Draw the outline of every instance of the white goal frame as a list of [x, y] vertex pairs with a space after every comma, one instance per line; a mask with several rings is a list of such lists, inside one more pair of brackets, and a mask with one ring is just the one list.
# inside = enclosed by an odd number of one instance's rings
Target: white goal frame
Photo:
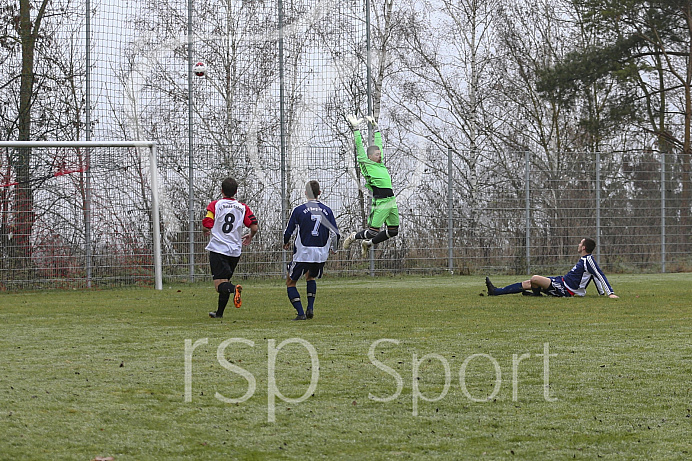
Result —
[[[35, 147], [44, 148], [54, 147], [69, 148], [122, 147], [149, 148], [149, 163], [151, 183], [152, 223], [153, 227], [152, 232], [154, 249], [154, 267], [155, 289], [163, 290], [162, 276], [161, 236], [160, 231], [159, 194], [157, 156], [157, 147], [155, 142], [151, 141], [0, 141], [0, 148], [31, 148]], [[90, 258], [87, 258], [88, 262], [87, 275], [87, 284], [91, 286]], [[86, 251], [90, 253], [89, 244]]]

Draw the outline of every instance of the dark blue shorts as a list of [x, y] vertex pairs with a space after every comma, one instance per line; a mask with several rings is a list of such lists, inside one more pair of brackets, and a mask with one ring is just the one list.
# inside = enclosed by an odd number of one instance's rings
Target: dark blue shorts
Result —
[[551, 281], [551, 287], [544, 291], [549, 295], [557, 297], [572, 297], [573, 295], [566, 287], [564, 284], [563, 278], [561, 275], [556, 277], [548, 277]]
[[287, 271], [288, 275], [292, 280], [297, 281], [304, 274], [309, 273], [311, 277], [317, 278], [321, 278], [323, 271], [325, 263], [312, 263], [291, 261], [287, 266]]

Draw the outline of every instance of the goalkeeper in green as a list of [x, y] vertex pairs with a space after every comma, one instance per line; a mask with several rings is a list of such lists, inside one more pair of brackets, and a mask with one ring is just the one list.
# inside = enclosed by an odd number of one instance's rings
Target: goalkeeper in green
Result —
[[[372, 203], [368, 221], [368, 228], [357, 232], [353, 232], [344, 240], [343, 247], [346, 251], [355, 240], [361, 240], [362, 257], [367, 257], [368, 252], [372, 245], [377, 244], [397, 235], [400, 222], [396, 199], [393, 193], [390, 174], [382, 161], [382, 138], [374, 118], [370, 116], [364, 117], [375, 129], [374, 144], [364, 149], [362, 137], [359, 128], [364, 119], [359, 119], [354, 115], [348, 115], [347, 119], [353, 130], [357, 155], [357, 160], [361, 171], [366, 181], [366, 185], [372, 194]], [[383, 225], [387, 225], [385, 230], [380, 230]]]

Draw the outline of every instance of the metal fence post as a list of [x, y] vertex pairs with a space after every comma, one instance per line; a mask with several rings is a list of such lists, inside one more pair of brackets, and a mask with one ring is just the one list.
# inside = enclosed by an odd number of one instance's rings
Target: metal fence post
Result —
[[453, 190], [452, 171], [453, 167], [452, 154], [452, 150], [449, 146], [447, 151], [448, 157], [448, 269], [450, 274], [453, 274], [454, 265], [453, 256]]
[[530, 230], [531, 226], [530, 219], [530, 151], [525, 151], [525, 214], [526, 220], [525, 225], [526, 229], [525, 231], [526, 259], [527, 275], [531, 275], [530, 256]]
[[[85, 250], [87, 287], [92, 288], [92, 240], [91, 217], [92, 206], [91, 201], [91, 149], [87, 147], [85, 150], [85, 161], [86, 165], [85, 182], [85, 200], [84, 209], [85, 231]], [[91, 4], [90, 0], [86, 0], [86, 46], [85, 97], [85, 137], [86, 141], [91, 141], [91, 34]]]
[[194, 206], [194, 159], [193, 155], [194, 143], [193, 98], [193, 29], [192, 0], [188, 0], [187, 4], [188, 22], [187, 20], [188, 48], [188, 106], [188, 174], [189, 178], [188, 189], [188, 220], [189, 256], [189, 272], [190, 282], [194, 282], [195, 273], [194, 264], [195, 259], [194, 230], [195, 213]]
[[[279, 74], [280, 86], [279, 90], [280, 122], [280, 140], [281, 196], [281, 225], [285, 227], [287, 218], [288, 201], [287, 192], [286, 150], [286, 132], [285, 109], [285, 80], [284, 57], [284, 38], [283, 23], [284, 19], [283, 0], [278, 0], [277, 8], [278, 10], [278, 29]], [[287, 262], [287, 257], [286, 250], [282, 249], [282, 274], [285, 274]]]
[[[366, 0], [366, 75], [367, 107], [368, 115], [374, 116], [374, 104], [372, 90], [372, 63], [371, 56], [372, 52], [371, 43], [371, 0]], [[374, 277], [375, 273], [374, 260], [374, 245], [370, 245], [369, 258], [370, 276]], [[368, 122], [368, 145], [373, 144], [374, 132], [372, 125]]]
[[665, 230], [666, 216], [666, 177], [665, 172], [666, 168], [665, 151], [661, 151], [661, 165], [661, 213], [661, 272], [666, 273], [666, 234]]
[[596, 151], [595, 180], [595, 192], [596, 224], [596, 260], [599, 265], [600, 263], [600, 253], [601, 217], [601, 197], [600, 199], [601, 182], [600, 178], [601, 162], [600, 151]]

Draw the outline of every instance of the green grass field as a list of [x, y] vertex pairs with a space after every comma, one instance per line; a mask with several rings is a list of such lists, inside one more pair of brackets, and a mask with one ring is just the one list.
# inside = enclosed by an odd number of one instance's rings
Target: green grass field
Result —
[[[162, 292], [142, 288], [101, 291], [48, 291], [0, 295], [0, 459], [90, 459], [112, 455], [116, 460], [223, 459], [686, 459], [692, 458], [692, 277], [688, 274], [609, 276], [621, 300], [597, 297], [593, 285], [584, 299], [533, 298], [516, 295], [487, 298], [482, 277], [432, 277], [325, 279], [319, 282], [314, 320], [290, 322], [294, 315], [282, 281], [244, 281], [243, 308], [228, 307], [224, 320], [207, 318], [217, 299], [210, 283], [166, 286]], [[518, 277], [496, 277], [497, 286], [516, 281]], [[319, 360], [319, 379], [313, 379], [312, 358]], [[305, 300], [305, 283], [298, 284]]]

